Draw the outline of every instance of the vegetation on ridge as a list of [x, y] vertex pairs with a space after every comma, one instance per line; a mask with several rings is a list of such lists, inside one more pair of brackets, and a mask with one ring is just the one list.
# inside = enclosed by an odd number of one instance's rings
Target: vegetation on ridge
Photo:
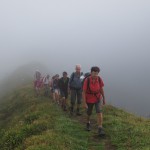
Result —
[[92, 127], [92, 131], [90, 132], [85, 131], [85, 112], [86, 111], [82, 110], [83, 115], [81, 117], [73, 116], [75, 117], [70, 117], [68, 112], [66, 113], [61, 110], [59, 106], [54, 103], [52, 103], [51, 99], [42, 96], [37, 98], [34, 95], [32, 87], [29, 85], [15, 92], [7, 97], [5, 97], [5, 101], [0, 103], [0, 149], [5, 150], [20, 150], [24, 149], [29, 150], [101, 150], [105, 149], [132, 150], [149, 150], [150, 140], [149, 141], [150, 133], [150, 120], [135, 116], [115, 107], [108, 105], [104, 107], [104, 127], [107, 135], [105, 139], [100, 139], [97, 135], [96, 119], [96, 115], [97, 114], [93, 113]]

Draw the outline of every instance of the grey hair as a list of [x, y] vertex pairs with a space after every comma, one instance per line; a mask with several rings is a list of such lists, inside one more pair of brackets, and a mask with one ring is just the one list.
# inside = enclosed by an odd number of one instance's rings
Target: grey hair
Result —
[[76, 64], [75, 68], [81, 68], [81, 65], [80, 64]]

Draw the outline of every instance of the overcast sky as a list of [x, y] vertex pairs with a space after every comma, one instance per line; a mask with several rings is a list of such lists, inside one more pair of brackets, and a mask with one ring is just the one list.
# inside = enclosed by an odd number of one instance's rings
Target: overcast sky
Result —
[[139, 98], [138, 102], [142, 101], [150, 106], [149, 98], [150, 86], [150, 66], [149, 68], [150, 60], [150, 0], [84, 0], [0, 0], [0, 60], [1, 78], [18, 67], [24, 64], [36, 61], [43, 63], [56, 72], [61, 72], [65, 70], [69, 72], [73, 71], [75, 64], [80, 63], [82, 66], [84, 72], [88, 71], [92, 65], [97, 65], [102, 69], [101, 73], [107, 86], [110, 91], [110, 95], [109, 100], [116, 101], [121, 101], [122, 95], [121, 95], [119, 100], [111, 93], [115, 84], [116, 93], [114, 95], [118, 92], [117, 88], [123, 92], [127, 90], [133, 93], [133, 106], [136, 101], [135, 96]]

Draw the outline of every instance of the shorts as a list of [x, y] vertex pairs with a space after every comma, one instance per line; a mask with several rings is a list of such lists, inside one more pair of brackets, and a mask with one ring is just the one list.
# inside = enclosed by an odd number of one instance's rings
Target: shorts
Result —
[[40, 88], [41, 86], [41, 81], [40, 80], [36, 80], [35, 82], [34, 80], [34, 84], [35, 88]]
[[93, 107], [95, 104], [96, 113], [102, 113], [102, 103], [100, 99], [98, 102], [94, 103], [87, 103], [88, 107], [87, 111], [87, 115], [89, 115], [89, 117], [92, 113]]
[[54, 89], [54, 93], [59, 95], [60, 94], [60, 90], [58, 89]]
[[65, 97], [66, 100], [68, 97], [68, 93], [69, 92], [60, 90], [60, 93], [61, 97]]
[[50, 93], [54, 93], [54, 89], [52, 87], [50, 91], [52, 92]]

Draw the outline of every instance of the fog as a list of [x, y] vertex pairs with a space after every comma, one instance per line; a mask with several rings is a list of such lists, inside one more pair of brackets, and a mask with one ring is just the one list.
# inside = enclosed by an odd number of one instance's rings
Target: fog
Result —
[[9, 76], [14, 73], [16, 69], [27, 64], [36, 64], [32, 66], [33, 72], [30, 68], [28, 71], [33, 73], [37, 69], [42, 70], [37, 63], [47, 67], [47, 73], [53, 74], [57, 73], [61, 74], [65, 69], [69, 74], [74, 70], [75, 64], [82, 64], [82, 72], [88, 72], [93, 65], [98, 65], [101, 69], [101, 75], [105, 84], [105, 91], [108, 103], [122, 108], [137, 115], [146, 116], [150, 115], [149, 105], [150, 106], [149, 96], [150, 90], [150, 37], [150, 0], [128, 0], [124, 1], [116, 0], [105, 0], [101, 1], [97, 0], [78, 0], [74, 1], [68, 0], [31, 0], [22, 1], [18, 0], [0, 0], [0, 7], [0, 72], [1, 74], [0, 79], [1, 83]]

